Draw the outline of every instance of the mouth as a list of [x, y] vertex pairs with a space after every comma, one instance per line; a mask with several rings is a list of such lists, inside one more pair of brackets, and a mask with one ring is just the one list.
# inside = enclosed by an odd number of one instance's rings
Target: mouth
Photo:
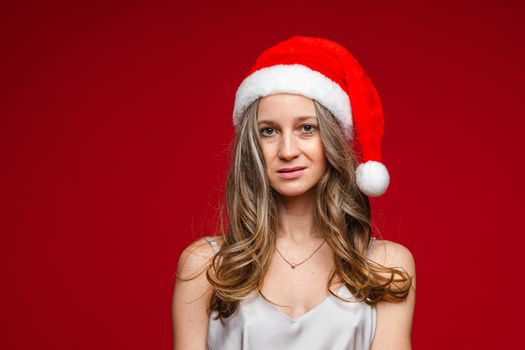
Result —
[[281, 178], [286, 179], [292, 179], [300, 177], [305, 171], [305, 167], [293, 167], [295, 168], [282, 169], [277, 172], [277, 173]]
[[305, 167], [299, 166], [295, 167], [289, 168], [284, 168], [277, 171], [280, 173], [287, 173], [294, 172], [300, 170], [305, 169]]

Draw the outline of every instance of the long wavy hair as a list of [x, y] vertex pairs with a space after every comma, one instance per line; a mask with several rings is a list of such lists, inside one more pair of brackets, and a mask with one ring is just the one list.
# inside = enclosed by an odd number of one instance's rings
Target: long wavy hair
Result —
[[[239, 302], [261, 287], [276, 248], [276, 230], [278, 219], [278, 205], [282, 199], [270, 186], [265, 167], [265, 163], [260, 144], [257, 121], [258, 99], [247, 108], [233, 140], [229, 171], [225, 186], [225, 203], [220, 204], [217, 230], [223, 241], [221, 249], [215, 254], [206, 270], [207, 279], [214, 289], [209, 305], [209, 314], [216, 311], [215, 319], [220, 318], [221, 322], [235, 313], [239, 306]], [[352, 300], [374, 305], [381, 300], [396, 302], [405, 299], [409, 292], [413, 278], [403, 269], [385, 267], [368, 259], [367, 252], [372, 236], [371, 209], [368, 197], [359, 190], [356, 184], [356, 160], [355, 151], [349, 148], [343, 128], [330, 111], [314, 100], [320, 135], [327, 160], [326, 170], [315, 189], [314, 223], [322, 232], [327, 243], [334, 250], [334, 266], [329, 277], [329, 287], [336, 275], [342, 280], [353, 295]], [[349, 301], [340, 297], [328, 288], [332, 295], [342, 300]]]

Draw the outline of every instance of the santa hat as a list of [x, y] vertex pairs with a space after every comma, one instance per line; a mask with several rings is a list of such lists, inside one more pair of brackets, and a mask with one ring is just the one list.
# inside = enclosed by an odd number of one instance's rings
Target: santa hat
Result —
[[347, 49], [335, 42], [319, 37], [294, 36], [263, 51], [241, 83], [236, 92], [233, 116], [233, 125], [237, 128], [247, 107], [258, 98], [277, 93], [295, 93], [314, 99], [327, 108], [342, 125], [348, 140], [352, 140], [355, 134], [361, 150], [361, 161], [356, 170], [356, 178], [359, 189], [368, 196], [380, 196], [386, 191], [390, 181], [388, 170], [381, 162], [381, 141], [384, 126], [382, 105], [375, 88], [363, 69]]

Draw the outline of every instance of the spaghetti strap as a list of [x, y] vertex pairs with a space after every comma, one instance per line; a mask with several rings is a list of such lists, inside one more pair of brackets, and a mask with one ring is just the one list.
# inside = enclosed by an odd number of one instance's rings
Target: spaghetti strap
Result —
[[369, 258], [372, 250], [372, 248], [373, 244], [376, 239], [375, 236], [372, 236], [370, 240], [368, 251], [368, 256]]
[[214, 237], [210, 236], [204, 236], [203, 238], [210, 244], [215, 252], [216, 254], [219, 250], [219, 247]]

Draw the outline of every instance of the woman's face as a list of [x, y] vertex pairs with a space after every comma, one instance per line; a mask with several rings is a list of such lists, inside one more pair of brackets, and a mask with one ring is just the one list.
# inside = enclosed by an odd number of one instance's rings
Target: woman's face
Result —
[[[257, 117], [260, 142], [267, 167], [266, 169], [271, 187], [283, 196], [298, 196], [314, 188], [322, 176], [325, 170], [325, 156], [319, 132], [319, 124], [316, 117], [314, 102], [309, 98], [295, 94], [282, 93], [262, 97], [259, 103]], [[288, 168], [301, 168], [295, 171], [287, 171]]]

